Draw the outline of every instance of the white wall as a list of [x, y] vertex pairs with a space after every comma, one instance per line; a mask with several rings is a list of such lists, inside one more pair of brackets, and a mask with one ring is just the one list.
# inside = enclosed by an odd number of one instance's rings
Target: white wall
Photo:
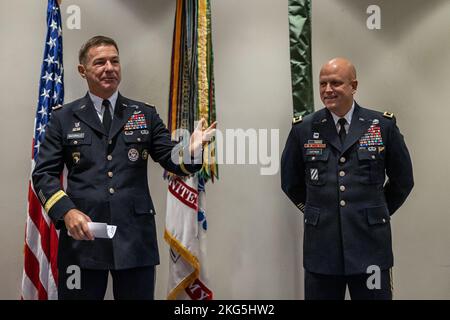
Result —
[[[450, 2], [443, 0], [420, 1], [416, 0], [379, 1], [373, 0], [322, 0], [313, 2], [313, 58], [315, 82], [321, 64], [333, 56], [346, 56], [354, 62], [358, 70], [360, 85], [356, 99], [363, 105], [393, 112], [410, 148], [415, 170], [416, 186], [410, 198], [393, 218], [395, 266], [394, 271], [395, 297], [400, 299], [431, 298], [450, 299], [450, 243], [447, 183], [450, 179], [448, 167], [448, 142], [446, 138], [450, 81], [447, 76], [450, 47], [448, 39]], [[261, 177], [258, 165], [221, 165], [219, 182], [207, 187], [208, 200], [208, 257], [210, 281], [217, 299], [298, 299], [303, 297], [303, 275], [301, 253], [302, 235], [301, 216], [281, 191], [279, 175]], [[280, 150], [289, 132], [292, 110], [290, 83], [287, 1], [273, 0], [212, 0], [212, 10], [218, 120], [221, 129], [232, 128], [280, 129]], [[44, 38], [46, 1], [23, 0], [10, 2], [0, 1], [1, 76], [0, 162], [0, 299], [15, 299], [20, 296], [20, 286], [27, 187], [30, 165], [31, 140]], [[81, 30], [63, 29], [66, 103], [84, 94], [86, 87], [76, 72], [78, 48], [92, 35], [103, 34], [115, 38], [120, 46], [123, 74], [121, 92], [126, 96], [156, 104], [163, 119], [167, 119], [170, 60], [175, 1], [161, 0], [146, 1], [132, 0], [62, 0], [63, 22], [67, 19], [66, 8], [73, 4], [80, 6], [82, 14]], [[163, 240], [166, 190], [160, 167], [151, 163], [150, 170], [152, 195], [156, 206], [162, 264], [158, 268], [156, 298], [165, 298], [168, 264], [167, 246]], [[382, 10], [382, 30], [371, 31], [366, 28], [366, 9], [369, 4], [379, 4]], [[320, 104], [316, 89], [316, 105]]]

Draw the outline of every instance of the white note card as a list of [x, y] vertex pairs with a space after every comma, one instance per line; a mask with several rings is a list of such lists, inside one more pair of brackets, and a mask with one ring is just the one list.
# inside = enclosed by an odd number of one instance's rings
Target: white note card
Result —
[[[95, 238], [102, 238], [111, 239], [114, 237], [117, 227], [118, 226], [113, 225], [109, 225], [105, 223], [92, 222], [88, 222], [88, 227], [91, 232]], [[68, 231], [68, 235], [71, 236], [69, 232]]]
[[88, 222], [88, 226], [90, 230], [95, 238], [106, 238], [111, 239], [114, 237], [117, 227], [118, 226], [111, 225], [105, 224], [107, 223]]

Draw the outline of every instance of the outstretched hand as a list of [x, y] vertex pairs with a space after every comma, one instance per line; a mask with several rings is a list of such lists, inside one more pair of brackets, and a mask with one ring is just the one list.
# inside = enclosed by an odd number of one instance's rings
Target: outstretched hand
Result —
[[209, 128], [203, 129], [206, 124], [206, 120], [207, 119], [203, 118], [198, 122], [197, 126], [191, 136], [190, 141], [189, 149], [191, 156], [198, 155], [201, 150], [202, 146], [210, 141], [215, 134], [217, 124], [217, 120], [208, 127]]

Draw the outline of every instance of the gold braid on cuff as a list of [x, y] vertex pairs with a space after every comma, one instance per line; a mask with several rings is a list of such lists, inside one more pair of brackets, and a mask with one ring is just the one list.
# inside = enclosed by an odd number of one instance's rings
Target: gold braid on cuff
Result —
[[47, 213], [49, 212], [49, 211], [62, 197], [67, 196], [65, 192], [61, 190], [57, 192], [52, 196], [50, 198], [45, 204], [44, 208]]

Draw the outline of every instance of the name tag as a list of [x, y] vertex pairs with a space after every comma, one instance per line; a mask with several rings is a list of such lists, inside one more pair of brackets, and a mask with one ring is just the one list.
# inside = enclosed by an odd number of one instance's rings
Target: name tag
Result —
[[70, 140], [79, 139], [83, 139], [85, 135], [85, 133], [71, 133], [67, 134], [67, 139]]

